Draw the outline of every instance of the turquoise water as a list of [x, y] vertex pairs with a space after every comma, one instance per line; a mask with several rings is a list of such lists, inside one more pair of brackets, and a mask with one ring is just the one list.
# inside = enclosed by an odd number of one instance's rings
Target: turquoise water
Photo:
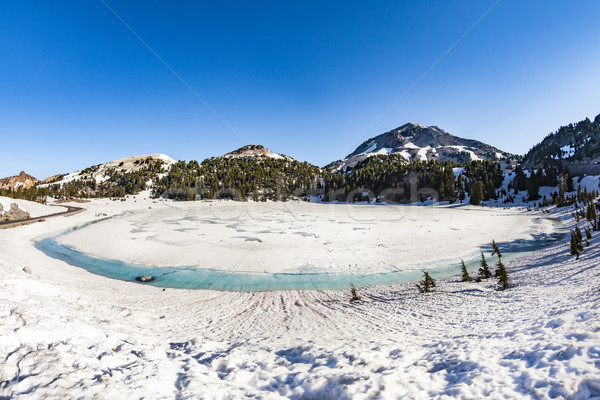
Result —
[[[434, 279], [459, 274], [459, 263], [419, 265], [420, 270], [398, 271], [365, 274], [339, 273], [262, 273], [230, 272], [213, 269], [193, 267], [174, 267], [140, 266], [130, 264], [117, 260], [92, 257], [63, 244], [58, 243], [56, 239], [76, 230], [82, 229], [91, 224], [103, 221], [100, 220], [77, 226], [35, 242], [36, 248], [53, 258], [61, 260], [71, 265], [82, 268], [92, 273], [114, 279], [161, 287], [189, 289], [207, 289], [225, 291], [241, 291], [245, 292], [283, 290], [333, 290], [349, 288], [351, 284], [357, 287], [363, 287], [417, 281], [422, 279], [422, 271], [428, 270]], [[530, 252], [547, 246], [561, 239], [568, 232], [560, 221], [552, 219], [553, 232], [532, 234], [532, 239], [498, 244], [503, 254], [503, 260], [507, 261]], [[477, 251], [477, 256], [465, 262], [469, 271], [476, 271], [479, 267], [480, 255]], [[498, 259], [490, 256], [492, 246], [482, 248], [491, 267]], [[156, 280], [146, 283], [138, 283], [135, 278], [144, 275], [152, 275]]]

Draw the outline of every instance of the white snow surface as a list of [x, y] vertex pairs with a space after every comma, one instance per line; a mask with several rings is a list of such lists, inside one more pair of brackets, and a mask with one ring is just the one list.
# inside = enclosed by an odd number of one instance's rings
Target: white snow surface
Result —
[[470, 158], [471, 161], [475, 161], [480, 160], [482, 159], [476, 155], [473, 151], [468, 149], [465, 146], [461, 146], [456, 145], [452, 146], [446, 146], [449, 147], [456, 149], [461, 152], [465, 152], [469, 154]]
[[[586, 399], [600, 396], [600, 275], [597, 270], [600, 245], [596, 234], [578, 261], [568, 254], [568, 242], [562, 241], [506, 263], [513, 288], [499, 293], [493, 279], [482, 283], [461, 283], [456, 276], [440, 280], [432, 293], [420, 295], [412, 283], [359, 289], [361, 300], [351, 303], [349, 291], [288, 291], [249, 293], [165, 289], [104, 278], [49, 258], [33, 247], [32, 239], [91, 220], [100, 212], [111, 215], [166, 206], [143, 198], [143, 194], [119, 203], [101, 199], [86, 204], [87, 212], [66, 218], [52, 218], [43, 223], [0, 231], [0, 396], [24, 399], [51, 398], [122, 398], [307, 399], [418, 399], [485, 398], [500, 399], [559, 398]], [[502, 216], [486, 208], [464, 207], [465, 220], [489, 213], [488, 227], [500, 223]], [[573, 227], [572, 209], [554, 210], [552, 215], [563, 220], [569, 228]], [[525, 212], [511, 210], [519, 219]]]
[[61, 212], [67, 210], [67, 208], [58, 206], [51, 206], [42, 204], [35, 202], [19, 199], [15, 199], [7, 197], [0, 196], [0, 204], [2, 204], [4, 211], [0, 213], [2, 214], [10, 209], [12, 203], [16, 203], [21, 210], [29, 212], [31, 217], [37, 217]]

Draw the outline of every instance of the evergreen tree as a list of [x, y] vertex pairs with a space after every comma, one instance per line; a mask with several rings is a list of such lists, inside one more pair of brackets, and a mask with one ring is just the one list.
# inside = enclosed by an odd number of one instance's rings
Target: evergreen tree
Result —
[[465, 261], [461, 259], [461, 275], [462, 273], [461, 281], [464, 282], [468, 282], [472, 281], [472, 278], [471, 278], [464, 262]]
[[590, 240], [592, 239], [592, 235], [591, 230], [589, 227], [586, 227], [585, 230], [586, 237], [589, 241]]
[[436, 285], [434, 279], [430, 277], [429, 273], [428, 272], [424, 272], [424, 280], [419, 282], [422, 285], [416, 284], [417, 287], [421, 293], [426, 293], [431, 292], [431, 288], [436, 287]]
[[578, 260], [580, 255], [580, 246], [581, 246], [578, 240], [578, 238], [576, 234], [572, 229], [571, 231], [571, 242], [570, 240], [571, 255], [576, 255], [576, 260]]
[[362, 298], [358, 296], [356, 289], [352, 283], [351, 285], [351, 292], [352, 298], [351, 296], [350, 302], [358, 301]]
[[497, 254], [499, 259], [501, 259], [502, 255], [499, 249], [499, 248], [496, 243], [494, 239], [492, 245], [493, 247], [493, 251], [491, 255], [493, 255], [492, 256]]
[[509, 278], [506, 269], [504, 265], [500, 260], [497, 265], [496, 276], [500, 285], [500, 286], [498, 290], [505, 290], [509, 288]]
[[490, 277], [491, 277], [491, 271], [490, 271], [486, 260], [483, 251], [481, 253], [481, 267], [479, 270], [481, 280], [482, 279], [486, 279]]
[[483, 198], [483, 183], [481, 182], [474, 182], [472, 186], [470, 198], [470, 204], [475, 205], [480, 205]]

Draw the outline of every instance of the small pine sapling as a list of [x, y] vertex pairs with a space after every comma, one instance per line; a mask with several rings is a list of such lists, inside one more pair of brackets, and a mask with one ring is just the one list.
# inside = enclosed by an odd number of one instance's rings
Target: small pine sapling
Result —
[[468, 282], [472, 281], [472, 278], [470, 276], [465, 264], [463, 260], [461, 258], [461, 271], [462, 275], [461, 280], [463, 282]]
[[585, 234], [587, 239], [590, 240], [592, 239], [592, 233], [590, 228], [588, 227], [586, 227], [585, 230]]
[[482, 279], [488, 279], [492, 275], [490, 270], [489, 269], [487, 262], [484, 255], [483, 250], [481, 253], [481, 268], [479, 268], [479, 272], [480, 274], [479, 278]]
[[351, 296], [350, 302], [352, 302], [357, 301], [362, 299], [360, 298], [362, 297], [358, 296], [356, 289], [352, 283], [351, 286], [351, 292], [352, 298]]
[[436, 286], [434, 279], [430, 277], [429, 273], [428, 272], [424, 272], [424, 280], [419, 282], [422, 285], [416, 284], [416, 285], [420, 292], [422, 293], [426, 293], [431, 292], [431, 288]]
[[500, 285], [501, 286], [497, 289], [500, 290], [505, 290], [509, 288], [509, 278], [506, 269], [504, 265], [500, 260], [497, 265], [496, 276]]
[[583, 236], [581, 231], [579, 227], [577, 226], [576, 225], [575, 232], [578, 238], [580, 244], [583, 240]]
[[576, 255], [576, 260], [580, 259], [579, 258], [580, 252], [580, 243], [579, 245], [577, 236], [573, 230], [571, 230], [571, 242], [570, 240], [571, 255]]
[[493, 248], [492, 256], [497, 254], [499, 259], [501, 259], [502, 255], [498, 246], [495, 241], [494, 239], [492, 244]]

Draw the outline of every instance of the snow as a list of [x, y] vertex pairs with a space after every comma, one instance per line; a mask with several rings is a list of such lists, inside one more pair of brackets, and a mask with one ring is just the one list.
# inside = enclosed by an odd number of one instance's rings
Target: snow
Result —
[[[531, 231], [541, 222], [524, 215], [508, 213], [502, 209], [479, 214], [465, 209], [428, 209], [400, 206], [390, 209], [383, 207], [346, 204], [326, 204], [307, 206], [304, 202], [272, 203], [231, 202], [193, 202], [172, 204], [100, 222], [60, 237], [59, 242], [96, 257], [103, 257], [109, 253], [112, 258], [136, 265], [171, 266], [191, 266], [241, 272], [296, 273], [310, 271], [332, 273], [352, 272], [356, 274], [388, 272], [398, 270], [421, 270], [424, 265], [445, 265], [478, 253], [478, 247], [488, 245], [491, 237], [503, 237], [507, 242], [531, 239]], [[488, 227], [486, 220], [493, 217], [503, 223]], [[437, 242], [434, 249], [428, 245], [430, 240]], [[460, 247], [456, 243], [456, 237], [460, 237]]]
[[452, 146], [446, 146], [452, 148], [453, 148], [461, 152], [465, 152], [469, 154], [471, 161], [483, 160], [481, 158], [476, 155], [473, 151], [466, 148], [465, 146], [454, 145]]
[[373, 152], [376, 148], [377, 147], [377, 143], [374, 141], [370, 143], [369, 142], [367, 149], [361, 153], [359, 154], [365, 154]]
[[39, 203], [30, 201], [0, 196], [0, 204], [2, 204], [4, 211], [0, 215], [9, 210], [12, 203], [16, 203], [21, 210], [29, 212], [31, 217], [37, 217], [56, 213], [68, 210], [64, 207], [61, 207], [44, 205]]
[[600, 180], [598, 175], [594, 175], [590, 176], [584, 176], [578, 183], [578, 179], [574, 179], [574, 188], [577, 189], [577, 188], [581, 188], [581, 190], [587, 189], [588, 192], [591, 192], [595, 190], [597, 191], [599, 190]]
[[[153, 201], [139, 194], [122, 203], [99, 199], [86, 203], [87, 211], [67, 218], [51, 218], [42, 223], [0, 231], [0, 396], [10, 398], [238, 398], [299, 399], [320, 398], [351, 399], [508, 398], [512, 399], [547, 398], [585, 399], [600, 395], [600, 310], [598, 262], [600, 243], [596, 234], [578, 261], [568, 254], [568, 244], [564, 240], [506, 263], [513, 287], [503, 292], [496, 291], [494, 279], [480, 283], [460, 283], [456, 277], [439, 279], [433, 293], [419, 294], [412, 283], [358, 289], [362, 300], [350, 303], [350, 291], [282, 291], [254, 293], [177, 290], [107, 279], [49, 258], [34, 248], [31, 240], [94, 219], [99, 211], [110, 215], [166, 208], [180, 203]], [[460, 215], [476, 230], [485, 216], [490, 230], [504, 221], [542, 214], [459, 206]], [[422, 208], [425, 214], [396, 223], [397, 231], [413, 232], [434, 208]], [[467, 230], [431, 235], [424, 257], [444, 235], [450, 240], [476, 234]], [[552, 209], [552, 215], [573, 228], [572, 208]], [[294, 205], [305, 215], [321, 204]], [[452, 229], [451, 221], [441, 220], [439, 230]], [[219, 212], [230, 211], [230, 203], [222, 202]], [[293, 229], [295, 221], [281, 221], [281, 225]], [[377, 206], [378, 210], [394, 211], [395, 207]], [[362, 258], [360, 245], [353, 250]], [[371, 239], [384, 238], [379, 231]]]

